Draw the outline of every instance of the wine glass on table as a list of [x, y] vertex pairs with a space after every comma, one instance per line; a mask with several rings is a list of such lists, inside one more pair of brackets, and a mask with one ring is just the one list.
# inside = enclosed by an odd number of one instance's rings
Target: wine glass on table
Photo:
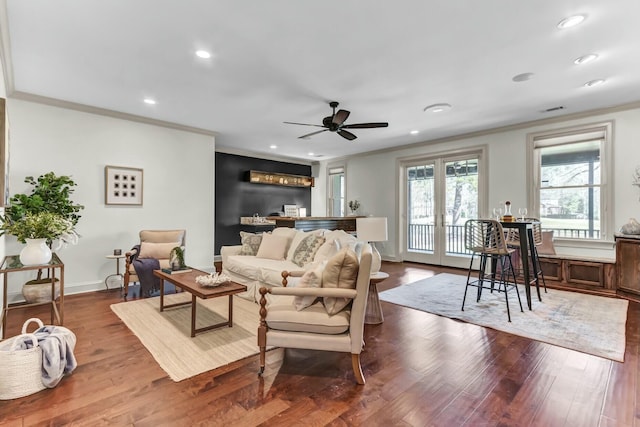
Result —
[[493, 214], [498, 222], [499, 220], [500, 222], [502, 215], [502, 208], [493, 208]]
[[527, 212], [527, 208], [519, 208], [518, 211], [521, 217], [521, 220], [524, 221], [528, 211]]

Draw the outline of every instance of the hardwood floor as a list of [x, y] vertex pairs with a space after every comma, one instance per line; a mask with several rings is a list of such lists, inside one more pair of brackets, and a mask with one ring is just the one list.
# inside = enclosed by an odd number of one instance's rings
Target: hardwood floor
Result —
[[[58, 387], [16, 400], [0, 401], [0, 425], [17, 426], [48, 425], [88, 425], [182, 426], [203, 425], [245, 426], [262, 425], [405, 426], [640, 426], [640, 363], [638, 355], [640, 339], [640, 304], [633, 302], [629, 306], [625, 363], [619, 363], [383, 302], [384, 324], [365, 326], [366, 346], [361, 358], [367, 385], [359, 386], [354, 382], [349, 355], [336, 353], [278, 349], [268, 352], [265, 377], [258, 377], [258, 355], [178, 383], [171, 381], [139, 341], [109, 308], [110, 304], [122, 301], [118, 290], [67, 296], [65, 300], [65, 325], [76, 333], [78, 340], [75, 353], [79, 366], [72, 375], [63, 379]], [[446, 271], [462, 271], [408, 263], [384, 263], [383, 268], [391, 277], [378, 285], [380, 291]], [[39, 316], [48, 324], [49, 316], [45, 308], [36, 307], [10, 312], [7, 336], [16, 335], [26, 317]]]

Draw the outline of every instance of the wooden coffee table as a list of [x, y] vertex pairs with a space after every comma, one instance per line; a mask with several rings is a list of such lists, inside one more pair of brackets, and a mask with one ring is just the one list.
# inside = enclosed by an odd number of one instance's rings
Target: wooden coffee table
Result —
[[[222, 284], [216, 287], [202, 287], [194, 280], [197, 276], [210, 274], [209, 273], [194, 269], [192, 271], [184, 273], [172, 274], [165, 273], [161, 270], [154, 270], [154, 275], [160, 278], [161, 283], [160, 288], [160, 312], [167, 308], [187, 305], [191, 304], [191, 337], [194, 337], [198, 333], [225, 326], [233, 327], [233, 295], [247, 290], [246, 286], [230, 281]], [[229, 295], [228, 321], [196, 329], [196, 298], [206, 299], [226, 296]], [[166, 281], [183, 290], [191, 293], [192, 297], [191, 301], [165, 305], [164, 302], [164, 286]]]

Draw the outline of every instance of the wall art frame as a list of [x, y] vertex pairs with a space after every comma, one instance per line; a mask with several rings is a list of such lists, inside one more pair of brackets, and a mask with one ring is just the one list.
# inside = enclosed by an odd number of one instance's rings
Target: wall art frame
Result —
[[134, 205], [141, 206], [143, 203], [143, 169], [139, 168], [113, 166], [107, 165], [105, 168], [105, 205]]

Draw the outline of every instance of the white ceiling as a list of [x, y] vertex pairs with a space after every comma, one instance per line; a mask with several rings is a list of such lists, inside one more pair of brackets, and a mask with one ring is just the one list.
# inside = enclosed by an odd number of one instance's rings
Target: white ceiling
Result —
[[[534, 1], [490, 0], [443, 1], [429, 0], [328, 0], [311, 2], [296, 0], [179, 0], [6, 0], [3, 34], [9, 96], [45, 97], [215, 132], [217, 148], [281, 156], [310, 162], [536, 120], [640, 101], [640, 0], [538, 0]], [[317, 128], [281, 123], [287, 121], [319, 124], [331, 111], [327, 102], [334, 100], [351, 113], [346, 123], [389, 121], [389, 128], [351, 130], [359, 138], [351, 142], [329, 131], [306, 140], [296, 138]], [[562, 18], [579, 13], [588, 17], [580, 26], [562, 30], [555, 27]], [[427, 105], [443, 102], [453, 105], [451, 111], [435, 114], [422, 112]], [[576, 66], [572, 60], [590, 52], [600, 56], [591, 63]], [[534, 78], [518, 84], [511, 77], [528, 72], [534, 73]], [[213, 57], [207, 61], [193, 55], [199, 49], [211, 50]], [[602, 77], [606, 83], [588, 88], [583, 83]], [[564, 106], [560, 112], [542, 113], [546, 108]], [[142, 103], [145, 96], [158, 100], [153, 106]]]

